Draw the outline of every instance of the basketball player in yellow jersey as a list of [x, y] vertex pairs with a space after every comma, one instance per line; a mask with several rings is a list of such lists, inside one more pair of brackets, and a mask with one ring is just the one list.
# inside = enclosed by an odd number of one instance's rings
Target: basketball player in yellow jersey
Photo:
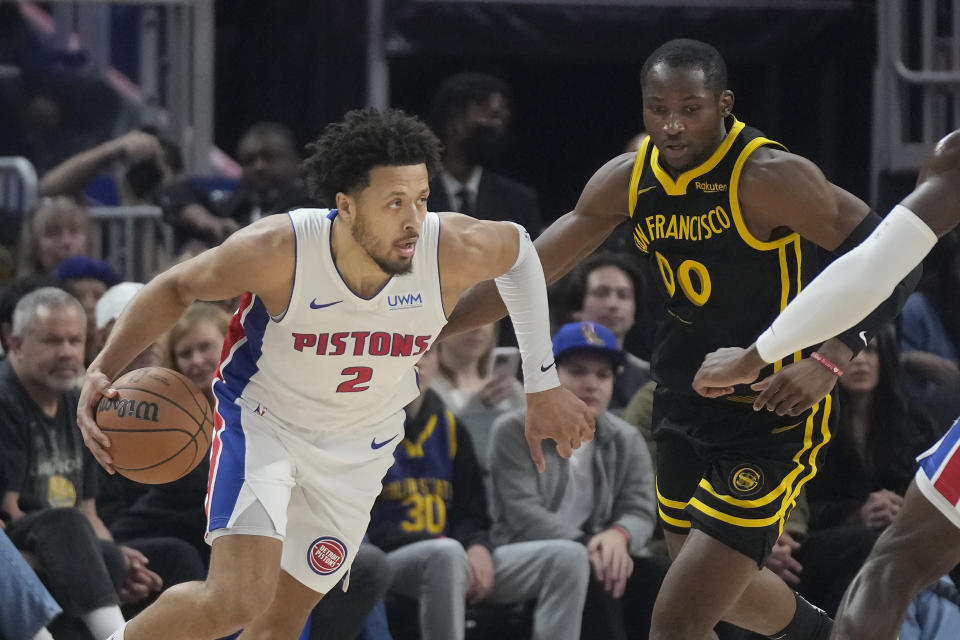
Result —
[[[722, 619], [778, 640], [827, 639], [831, 623], [824, 613], [800, 598], [763, 565], [803, 484], [813, 476], [830, 438], [830, 391], [837, 382], [833, 367], [843, 367], [864, 344], [859, 337], [893, 316], [915, 283], [916, 273], [861, 324], [819, 346], [814, 359], [799, 351], [769, 367], [794, 371], [784, 390], [801, 399], [823, 400], [797, 417], [754, 412], [750, 404], [756, 393], [744, 386], [722, 400], [697, 397], [690, 385], [704, 355], [725, 344], [748, 344], [817, 271], [812, 243], [839, 254], [867, 235], [880, 221], [862, 201], [827, 181], [820, 169], [732, 117], [734, 96], [727, 88], [725, 64], [717, 51], [703, 42], [676, 39], [660, 47], [646, 60], [640, 73], [644, 125], [650, 136], [637, 152], [620, 155], [601, 167], [588, 182], [575, 208], [547, 229], [536, 242], [548, 281], [555, 281], [596, 248], [617, 225], [629, 219], [638, 253], [651, 261], [660, 278], [665, 316], [655, 342], [651, 368], [659, 384], [654, 405], [654, 432], [658, 445], [658, 504], [673, 562], [657, 598], [649, 637], [653, 640], [701, 640], [713, 637], [712, 628]], [[459, 303], [445, 331], [452, 333], [495, 319], [505, 313], [491, 282], [474, 287]]]

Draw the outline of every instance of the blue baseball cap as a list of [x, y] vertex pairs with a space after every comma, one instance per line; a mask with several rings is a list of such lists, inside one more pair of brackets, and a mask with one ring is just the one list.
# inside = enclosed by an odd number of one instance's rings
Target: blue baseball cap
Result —
[[585, 321], [565, 324], [556, 333], [553, 339], [553, 350], [556, 361], [560, 363], [565, 357], [576, 351], [593, 351], [602, 353], [611, 359], [614, 369], [619, 368], [625, 362], [626, 355], [619, 347], [615, 336], [610, 329], [598, 324]]
[[105, 261], [97, 260], [85, 255], [77, 255], [65, 259], [56, 266], [55, 271], [58, 278], [62, 281], [79, 278], [90, 278], [102, 281], [109, 287], [119, 283], [119, 278], [113, 268]]

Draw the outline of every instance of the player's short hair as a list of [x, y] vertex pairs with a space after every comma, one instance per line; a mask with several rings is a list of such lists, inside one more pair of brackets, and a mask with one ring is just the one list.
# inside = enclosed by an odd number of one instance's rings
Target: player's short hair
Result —
[[721, 55], [713, 46], [701, 41], [690, 39], [674, 39], [663, 44], [651, 53], [643, 64], [640, 75], [641, 86], [645, 83], [650, 71], [655, 65], [663, 63], [672, 68], [697, 69], [703, 71], [707, 88], [718, 94], [727, 89], [727, 70], [725, 62]]
[[430, 177], [439, 171], [442, 146], [439, 140], [423, 121], [399, 109], [380, 109], [369, 107], [348, 112], [342, 121], [327, 125], [319, 138], [307, 146], [310, 155], [303, 163], [304, 173], [312, 196], [322, 201], [333, 201], [337, 192], [352, 193], [369, 186], [369, 172], [377, 166], [401, 166], [425, 164]]
[[428, 121], [435, 132], [443, 138], [449, 122], [466, 111], [469, 106], [475, 104], [483, 104], [493, 95], [500, 94], [509, 108], [512, 103], [512, 93], [509, 86], [503, 81], [493, 76], [477, 72], [461, 72], [446, 78], [433, 96]]

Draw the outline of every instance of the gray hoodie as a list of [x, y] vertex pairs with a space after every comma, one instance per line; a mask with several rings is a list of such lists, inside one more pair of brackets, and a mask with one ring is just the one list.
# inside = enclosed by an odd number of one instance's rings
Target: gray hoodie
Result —
[[488, 462], [492, 485], [491, 506], [494, 521], [491, 533], [494, 545], [541, 539], [567, 539], [584, 541], [616, 524], [630, 533], [629, 553], [635, 556], [647, 555], [644, 549], [653, 531], [656, 520], [652, 463], [645, 441], [637, 429], [607, 411], [597, 421], [593, 452], [594, 508], [586, 523], [565, 522], [557, 512], [570, 478], [569, 461], [560, 457], [552, 440], [542, 442], [547, 469], [540, 475], [532, 463], [524, 434], [524, 415], [522, 411], [513, 411], [500, 417], [493, 425]]

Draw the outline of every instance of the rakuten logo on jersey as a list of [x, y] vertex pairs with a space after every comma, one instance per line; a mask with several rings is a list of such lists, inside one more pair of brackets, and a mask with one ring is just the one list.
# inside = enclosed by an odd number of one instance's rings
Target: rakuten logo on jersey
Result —
[[425, 352], [429, 346], [432, 336], [416, 336], [408, 334], [381, 332], [356, 331], [354, 332], [314, 333], [292, 333], [294, 351], [303, 352], [312, 352], [316, 355], [337, 356], [343, 355], [356, 356], [378, 356], [401, 357], [416, 356]]

